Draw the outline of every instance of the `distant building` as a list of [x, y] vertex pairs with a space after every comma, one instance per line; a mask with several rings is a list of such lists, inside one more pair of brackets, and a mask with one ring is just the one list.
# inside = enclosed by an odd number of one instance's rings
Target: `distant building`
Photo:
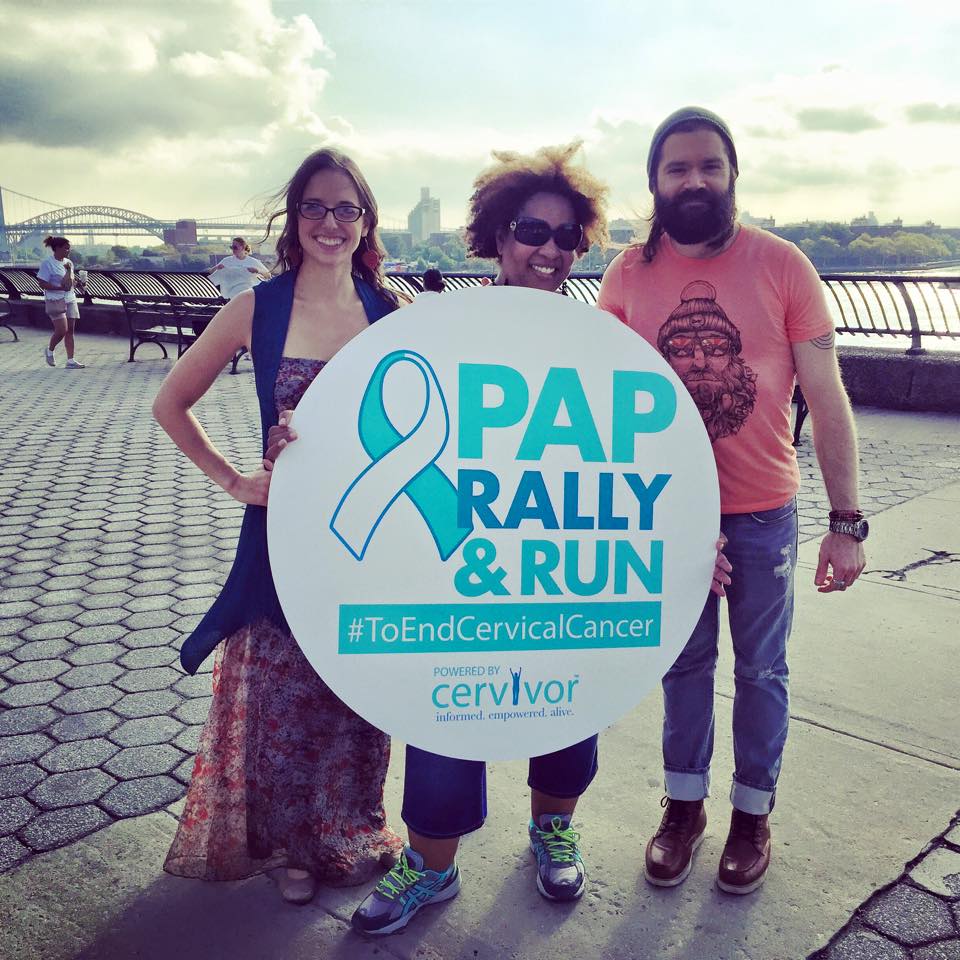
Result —
[[744, 211], [739, 216], [740, 223], [751, 225], [770, 230], [776, 226], [775, 218], [771, 217], [754, 217], [748, 211]]
[[378, 228], [379, 235], [389, 252], [396, 256], [401, 258], [410, 252], [413, 246], [413, 239], [410, 230], [399, 230]]
[[195, 246], [198, 244], [197, 231], [197, 224], [196, 220], [177, 220], [173, 229], [164, 229], [163, 234], [163, 242], [177, 247], [186, 246]]
[[873, 211], [870, 211], [866, 216], [854, 217], [850, 222], [850, 227], [875, 227], [880, 225]]
[[627, 244], [634, 242], [638, 238], [645, 237], [648, 231], [646, 221], [621, 218], [615, 218], [608, 225], [608, 229], [612, 243]]
[[442, 247], [451, 237], [455, 237], [462, 231], [452, 230], [442, 230], [431, 232], [425, 242], [430, 246], [435, 246]]
[[899, 230], [903, 227], [903, 223], [902, 218], [899, 217], [884, 226]]
[[421, 199], [408, 216], [408, 228], [415, 246], [424, 243], [431, 233], [439, 233], [441, 229], [440, 210], [440, 199], [430, 197], [429, 187], [421, 187]]

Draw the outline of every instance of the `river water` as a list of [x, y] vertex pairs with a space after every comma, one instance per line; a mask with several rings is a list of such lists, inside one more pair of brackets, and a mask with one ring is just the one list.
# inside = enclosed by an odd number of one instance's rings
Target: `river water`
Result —
[[[834, 291], [826, 297], [836, 326], [851, 325], [870, 326], [868, 317], [871, 313], [876, 325], [910, 329], [908, 314], [899, 291], [890, 284], [861, 282], [857, 290], [853, 284], [839, 284], [834, 280], [828, 286]], [[921, 344], [925, 349], [960, 351], [960, 282], [952, 284], [907, 282], [905, 286], [914, 307], [920, 329], [924, 333]], [[910, 345], [909, 335], [891, 335], [839, 333], [838, 344], [848, 346], [866, 346], [904, 352]], [[916, 279], [923, 277], [956, 277], [960, 281], [960, 265], [923, 271], [903, 271], [903, 275]], [[931, 331], [950, 332], [959, 335], [954, 337], [928, 335]]]

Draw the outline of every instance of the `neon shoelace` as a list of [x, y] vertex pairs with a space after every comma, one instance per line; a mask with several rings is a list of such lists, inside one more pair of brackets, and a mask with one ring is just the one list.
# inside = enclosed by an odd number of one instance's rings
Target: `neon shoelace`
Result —
[[415, 884], [424, 876], [424, 872], [416, 871], [410, 867], [405, 854], [403, 854], [397, 864], [381, 879], [376, 888], [377, 892], [386, 898], [391, 900]]
[[563, 829], [562, 820], [558, 817], [554, 817], [551, 822], [551, 831], [544, 831], [536, 827], [538, 833], [547, 851], [550, 858], [553, 862], [568, 863], [576, 862], [578, 857], [577, 844], [580, 838], [579, 834], [569, 827]]

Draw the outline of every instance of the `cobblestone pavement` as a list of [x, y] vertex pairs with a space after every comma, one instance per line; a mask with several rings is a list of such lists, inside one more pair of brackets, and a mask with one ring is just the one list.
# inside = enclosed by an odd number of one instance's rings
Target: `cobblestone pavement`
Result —
[[[150, 403], [170, 364], [159, 360], [125, 364], [121, 339], [78, 337], [78, 354], [88, 365], [86, 370], [50, 369], [43, 364], [41, 335], [21, 328], [21, 342], [0, 345], [0, 408], [3, 412], [0, 538], [0, 871], [37, 852], [62, 846], [117, 819], [142, 814], [168, 805], [183, 795], [210, 695], [210, 672], [186, 677], [177, 663], [178, 642], [210, 605], [229, 569], [243, 509], [215, 488], [173, 448], [150, 417]], [[225, 373], [197, 411], [228, 457], [255, 463], [258, 431], [249, 364], [236, 377]]]
[[910, 863], [897, 881], [878, 891], [859, 908], [846, 926], [837, 933], [826, 947], [810, 956], [809, 960], [960, 960], [960, 814], [944, 833], [935, 839]]
[[[88, 364], [85, 370], [50, 369], [43, 364], [43, 335], [21, 328], [21, 343], [0, 343], [0, 408], [2, 412], [0, 514], [0, 873], [36, 853], [61, 847], [114, 821], [168, 807], [184, 794], [210, 694], [210, 668], [194, 677], [184, 676], [177, 663], [178, 643], [210, 605], [231, 563], [243, 509], [206, 480], [169, 442], [150, 417], [150, 402], [171, 363], [148, 359], [148, 346], [135, 364], [124, 363], [126, 343], [118, 338], [78, 336], [78, 357]], [[902, 882], [870, 899], [820, 957], [837, 960], [896, 957], [960, 960], [960, 879], [960, 829], [956, 825], [912, 866]], [[919, 442], [905, 445], [872, 438], [861, 443], [863, 508], [871, 514], [953, 481], [960, 466], [960, 447]], [[255, 465], [258, 454], [257, 410], [248, 362], [236, 377], [223, 373], [196, 411], [223, 453], [235, 462]], [[819, 535], [828, 507], [808, 431], [799, 451], [804, 487], [800, 497], [801, 539]], [[943, 943], [916, 948], [933, 931]]]

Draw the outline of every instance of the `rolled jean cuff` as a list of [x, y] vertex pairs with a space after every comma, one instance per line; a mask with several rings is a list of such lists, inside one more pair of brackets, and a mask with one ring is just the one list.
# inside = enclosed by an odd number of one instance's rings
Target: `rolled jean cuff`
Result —
[[529, 762], [527, 783], [530, 788], [548, 796], [560, 799], [570, 799], [581, 796], [591, 784], [598, 771], [598, 735], [593, 735], [585, 740], [551, 754], [534, 757]]
[[664, 783], [667, 796], [672, 800], [695, 801], [702, 800], [709, 796], [710, 780], [709, 770], [702, 773], [693, 773], [664, 770]]
[[733, 808], [752, 815], [765, 815], [770, 813], [774, 807], [775, 797], [775, 790], [764, 790], [742, 784], [734, 780], [731, 787], [730, 798]]
[[451, 831], [440, 832], [432, 825], [420, 826], [404, 807], [401, 813], [401, 818], [409, 830], [414, 832], [421, 836], [437, 840], [458, 838], [479, 830], [485, 824], [485, 817], [478, 820], [464, 820], [461, 824], [453, 826]]

